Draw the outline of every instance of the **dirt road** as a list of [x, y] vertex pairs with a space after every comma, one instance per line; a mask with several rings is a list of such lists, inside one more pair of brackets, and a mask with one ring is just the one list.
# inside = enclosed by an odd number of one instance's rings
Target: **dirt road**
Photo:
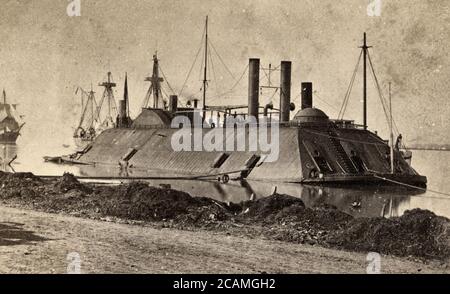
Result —
[[[129, 225], [82, 219], [73, 217], [0, 207], [0, 273], [66, 273], [68, 265], [74, 260], [67, 259], [69, 253], [74, 252], [78, 253], [81, 259], [81, 273], [257, 273], [261, 272], [274, 273], [365, 273], [367, 265], [365, 254], [332, 250], [306, 245], [299, 245], [261, 239], [253, 239], [229, 236], [223, 233], [181, 231], [172, 229], [158, 229], [136, 225]], [[409, 272], [413, 273], [450, 272], [442, 266], [435, 264], [426, 265], [392, 257], [382, 257], [381, 271], [386, 273]]]

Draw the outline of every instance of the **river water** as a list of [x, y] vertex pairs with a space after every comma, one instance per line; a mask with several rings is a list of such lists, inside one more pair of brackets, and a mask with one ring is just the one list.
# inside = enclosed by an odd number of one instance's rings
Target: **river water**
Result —
[[[412, 165], [419, 173], [428, 177], [428, 190], [424, 191], [394, 186], [380, 186], [376, 187], [356, 186], [341, 188], [324, 187], [294, 184], [286, 184], [250, 181], [240, 182], [232, 181], [226, 185], [213, 181], [171, 180], [148, 180], [152, 185], [169, 185], [173, 188], [185, 191], [195, 196], [206, 196], [227, 202], [237, 202], [250, 199], [253, 193], [256, 198], [270, 195], [275, 189], [279, 193], [284, 193], [301, 198], [308, 207], [324, 203], [335, 205], [339, 209], [357, 217], [369, 217], [382, 216], [387, 217], [400, 216], [407, 210], [418, 208], [431, 210], [437, 214], [450, 218], [450, 196], [439, 194], [434, 191], [450, 193], [450, 151], [421, 151], [413, 151]], [[121, 176], [119, 169], [113, 167], [103, 168], [96, 167], [64, 166], [43, 162], [41, 148], [20, 148], [15, 145], [0, 145], [1, 170], [24, 172], [32, 172], [37, 175], [62, 175], [65, 171], [81, 176]], [[63, 146], [51, 149], [54, 155], [68, 154], [74, 151], [67, 147]], [[119, 183], [119, 181], [112, 181], [109, 183]], [[13, 160], [10, 166], [8, 163]]]

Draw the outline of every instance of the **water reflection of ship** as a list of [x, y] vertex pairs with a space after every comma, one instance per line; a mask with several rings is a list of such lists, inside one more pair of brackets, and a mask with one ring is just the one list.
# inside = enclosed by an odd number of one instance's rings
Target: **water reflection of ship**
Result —
[[276, 189], [277, 193], [288, 194], [302, 199], [307, 207], [319, 207], [323, 205], [331, 205], [340, 210], [356, 217], [376, 217], [380, 216], [387, 217], [400, 216], [398, 208], [403, 202], [407, 202], [414, 193], [410, 190], [399, 187], [392, 187], [374, 186], [370, 187], [364, 186], [335, 187], [323, 186], [318, 186], [274, 183], [259, 182], [246, 182], [244, 185], [247, 195], [255, 194], [257, 198], [269, 195]]
[[[155, 179], [144, 179], [153, 186], [169, 186], [174, 189], [185, 191], [193, 196], [210, 197], [220, 201], [237, 203], [243, 201], [262, 198], [271, 195], [275, 189], [277, 193], [290, 195], [302, 199], [307, 207], [316, 207], [325, 204], [334, 206], [338, 209], [356, 217], [390, 217], [399, 216], [403, 213], [402, 206], [408, 206], [411, 196], [421, 193], [398, 186], [357, 186], [339, 187], [308, 185], [263, 181], [232, 181], [226, 184], [212, 180], [180, 180], [158, 179], [158, 174], [154, 173]], [[114, 166], [101, 165], [103, 166], [79, 166], [79, 173], [81, 177], [98, 177], [98, 175], [107, 175], [104, 182], [111, 183], [122, 183], [127, 181], [121, 171]], [[134, 172], [125, 176], [136, 179], [142, 176], [148, 177], [149, 173]], [[116, 180], [108, 180], [116, 177]]]
[[7, 172], [15, 172], [15, 170], [13, 166], [13, 162], [17, 159], [17, 149], [18, 149], [16, 144], [0, 144], [0, 171]]
[[0, 143], [5, 144], [15, 144], [17, 139], [20, 134], [20, 131], [25, 123], [21, 122], [22, 116], [18, 115], [16, 110], [17, 104], [11, 104], [7, 103], [6, 94], [5, 90], [3, 90], [3, 98], [0, 104]]
[[[117, 85], [113, 81], [111, 72], [108, 72], [106, 81], [98, 85], [105, 88], [99, 105], [97, 103], [92, 86], [90, 91], [86, 91], [80, 87], [77, 88], [75, 94], [81, 93], [81, 104], [82, 108], [80, 120], [73, 137], [74, 137], [75, 143], [78, 147], [83, 148], [93, 141], [101, 132], [107, 129], [114, 128], [116, 125], [115, 119], [117, 115], [117, 109], [114, 96], [113, 89]], [[106, 103], [106, 108], [103, 107]]]

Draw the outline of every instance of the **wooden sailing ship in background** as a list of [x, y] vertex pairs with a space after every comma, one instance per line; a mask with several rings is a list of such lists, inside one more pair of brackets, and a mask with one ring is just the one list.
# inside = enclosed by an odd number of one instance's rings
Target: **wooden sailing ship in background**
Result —
[[[112, 128], [116, 126], [117, 109], [114, 97], [113, 88], [117, 86], [112, 80], [112, 76], [111, 72], [108, 72], [107, 77], [107, 81], [100, 83], [99, 86], [104, 87], [103, 97], [98, 105], [91, 85], [91, 91], [86, 91], [79, 87], [78, 87], [75, 94], [81, 93], [81, 106], [82, 110], [80, 120], [74, 133], [74, 138], [75, 142], [78, 147], [85, 147], [90, 143], [103, 131]], [[106, 109], [103, 108], [106, 103]]]
[[20, 132], [25, 123], [22, 122], [22, 117], [18, 114], [16, 109], [17, 105], [15, 104], [10, 104], [7, 102], [6, 93], [4, 89], [2, 95], [2, 99], [0, 102], [0, 144], [15, 144], [17, 139], [20, 134]]

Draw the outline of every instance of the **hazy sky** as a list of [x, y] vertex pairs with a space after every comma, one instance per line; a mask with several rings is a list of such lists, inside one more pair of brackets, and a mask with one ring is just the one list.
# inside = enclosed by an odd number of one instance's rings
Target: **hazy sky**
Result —
[[[5, 87], [10, 99], [18, 103], [27, 123], [21, 140], [36, 148], [45, 144], [71, 143], [71, 133], [79, 114], [79, 98], [73, 94], [77, 85], [87, 88], [93, 83], [99, 100], [102, 90], [97, 85], [110, 69], [118, 85], [116, 97], [122, 97], [124, 73], [128, 71], [131, 102], [134, 116], [142, 102], [148, 86], [144, 79], [151, 71], [151, 60], [154, 50], [158, 50], [161, 66], [176, 92], [180, 89], [200, 44], [205, 16], [209, 15], [211, 41], [235, 77], [240, 76], [251, 57], [259, 57], [263, 66], [278, 65], [281, 60], [291, 60], [293, 64], [293, 97], [298, 106], [300, 81], [311, 81], [321, 100], [315, 98], [315, 105], [328, 113], [330, 117], [336, 117], [358, 56], [363, 32], [367, 31], [369, 44], [373, 46], [371, 54], [384, 91], [391, 80], [393, 85], [394, 114], [399, 128], [407, 142], [419, 138], [427, 142], [450, 143], [449, 64], [450, 0], [382, 0], [381, 16], [370, 17], [365, 10], [370, 0], [278, 0], [230, 1], [210, 0], [137, 0], [133, 1], [101, 0], [81, 0], [81, 17], [69, 17], [66, 12], [69, 0], [2, 0], [0, 14], [0, 87]], [[372, 130], [379, 130], [386, 137], [386, 121], [375, 90], [369, 87], [369, 125]], [[213, 56], [217, 85], [212, 80], [209, 90], [210, 96], [226, 91], [235, 83], [217, 57]], [[353, 118], [360, 122], [362, 117], [361, 82], [359, 75], [350, 102], [347, 118]], [[211, 104], [247, 103], [247, 75], [243, 81], [229, 97], [213, 100]], [[198, 93], [201, 86], [200, 63], [196, 64], [184, 94]], [[268, 101], [271, 93], [265, 93], [260, 103]], [[275, 73], [273, 81], [277, 83], [279, 73]], [[277, 94], [273, 103], [279, 103]]]

